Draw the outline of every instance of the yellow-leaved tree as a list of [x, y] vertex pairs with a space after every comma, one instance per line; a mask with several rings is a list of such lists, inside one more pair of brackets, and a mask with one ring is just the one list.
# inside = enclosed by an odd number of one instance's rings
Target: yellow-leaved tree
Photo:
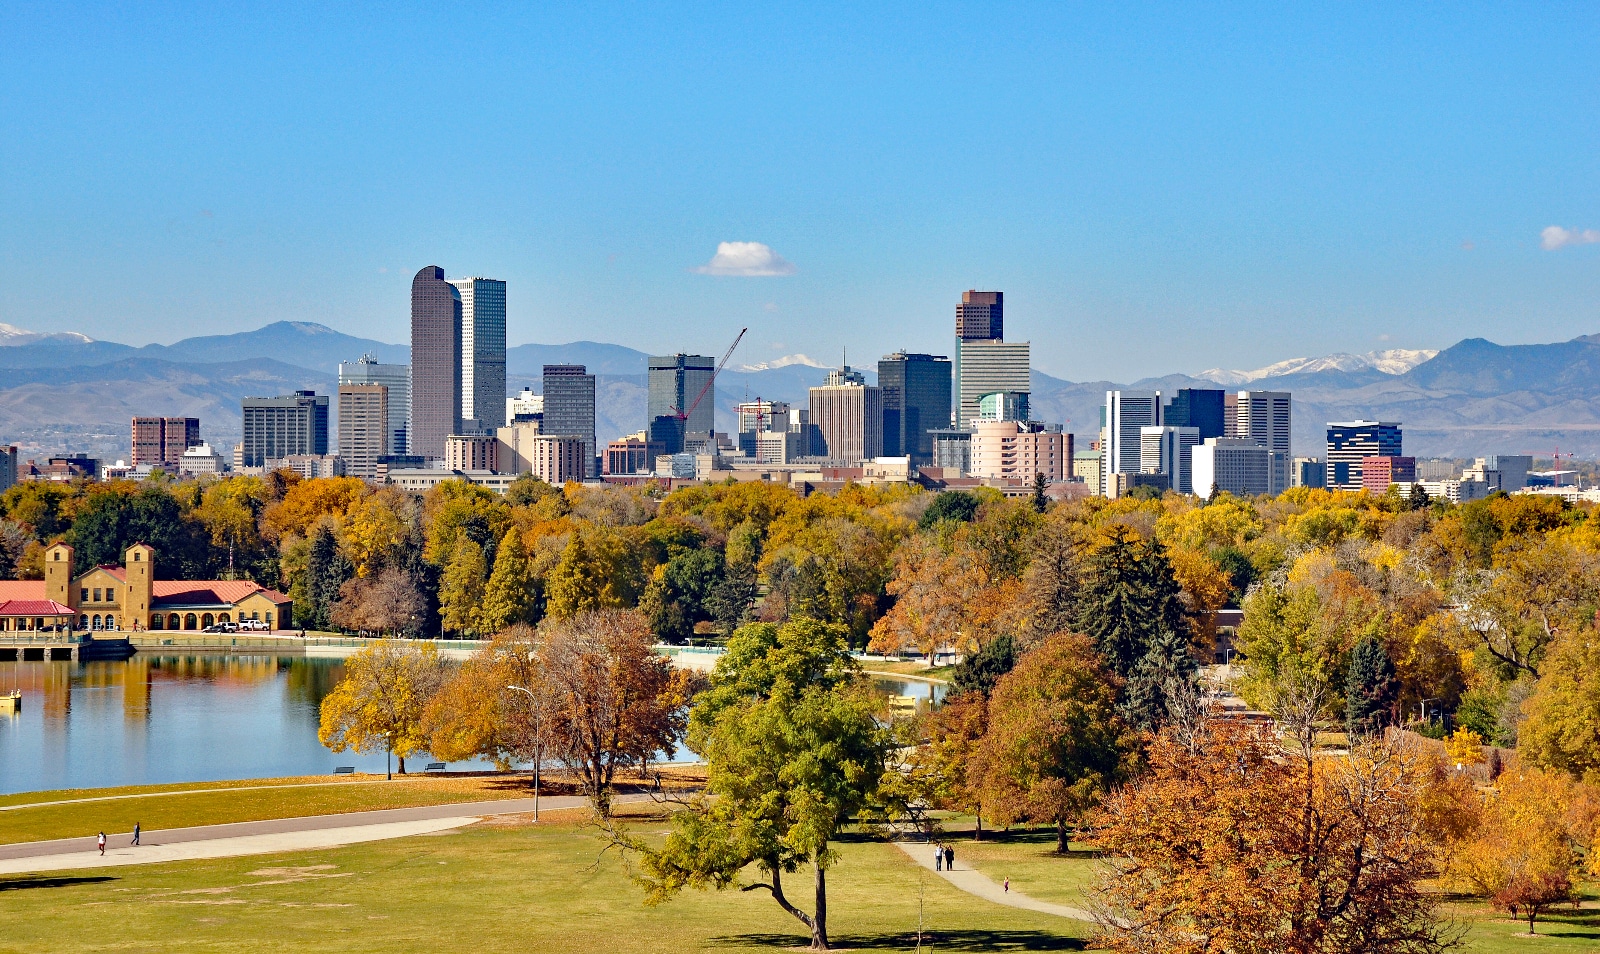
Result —
[[388, 749], [399, 759], [399, 772], [405, 773], [405, 757], [427, 750], [428, 740], [422, 721], [428, 704], [443, 683], [444, 671], [436, 649], [429, 643], [414, 644], [393, 640], [378, 640], [346, 660], [344, 678], [321, 703], [319, 741], [335, 752], [350, 750], [363, 753]]

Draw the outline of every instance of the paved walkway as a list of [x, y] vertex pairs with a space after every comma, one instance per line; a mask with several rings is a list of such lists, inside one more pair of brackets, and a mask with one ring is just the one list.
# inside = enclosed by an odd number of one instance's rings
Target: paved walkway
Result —
[[[962, 891], [995, 903], [1081, 921], [1094, 922], [1093, 915], [1082, 909], [1038, 900], [1030, 897], [1013, 888], [1009, 892], [981, 872], [969, 867], [961, 867], [959, 861], [956, 870], [936, 872], [944, 879]], [[897, 846], [914, 861], [931, 871], [935, 868], [930, 844], [922, 843], [895, 842]]]
[[[94, 836], [47, 841], [0, 845], [0, 875], [214, 858], [326, 848], [362, 842], [410, 836], [458, 828], [490, 816], [533, 812], [533, 798], [523, 798], [244, 822], [188, 828], [143, 831], [140, 847], [130, 847], [128, 832], [108, 832], [108, 851], [100, 857]], [[583, 807], [588, 801], [580, 796], [553, 796], [540, 799], [541, 810], [550, 811]], [[642, 801], [646, 795], [618, 795], [617, 802]]]

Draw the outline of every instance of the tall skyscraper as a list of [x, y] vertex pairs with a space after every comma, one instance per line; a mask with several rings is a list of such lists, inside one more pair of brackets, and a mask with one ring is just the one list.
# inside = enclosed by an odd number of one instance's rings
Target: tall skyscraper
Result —
[[1240, 391], [1237, 395], [1237, 437], [1256, 441], [1272, 450], [1286, 455], [1290, 453], [1291, 433], [1291, 395], [1287, 392], [1265, 391]]
[[1402, 455], [1402, 431], [1399, 422], [1362, 421], [1332, 422], [1327, 424], [1326, 485], [1329, 489], [1363, 491], [1362, 461], [1369, 457], [1398, 457]]
[[1109, 496], [1117, 485], [1115, 474], [1136, 474], [1142, 472], [1142, 428], [1162, 424], [1162, 399], [1160, 391], [1111, 390], [1106, 392], [1106, 401], [1103, 409], [1102, 486]]
[[979, 403], [983, 395], [994, 392], [1014, 392], [1026, 394], [1031, 391], [1029, 342], [978, 341], [958, 341], [960, 377], [957, 428], [969, 428], [973, 419], [979, 418]]
[[371, 354], [365, 354], [357, 362], [341, 362], [339, 366], [339, 383], [341, 387], [345, 385], [381, 385], [387, 388], [386, 404], [388, 417], [385, 455], [408, 455], [408, 445], [410, 369], [408, 365], [378, 363]]
[[1003, 293], [970, 290], [963, 293], [962, 300], [956, 307], [956, 350], [954, 370], [956, 417], [952, 424], [958, 429], [967, 429], [978, 415], [978, 402], [983, 394], [998, 391], [1031, 392], [1029, 342], [1005, 343], [1003, 332]]
[[445, 280], [443, 270], [435, 265], [420, 270], [413, 279], [411, 306], [411, 417], [409, 429], [409, 454], [440, 460], [444, 459], [446, 438], [460, 430], [462, 416], [461, 355], [463, 302], [458, 289]]
[[290, 395], [275, 397], [246, 397], [242, 402], [243, 432], [240, 463], [247, 467], [265, 466], [269, 460], [291, 457], [328, 455], [329, 439], [329, 397], [316, 395], [312, 390], [299, 390]]
[[504, 422], [500, 419], [506, 397], [506, 285], [505, 281], [476, 277], [449, 280], [461, 297], [460, 381], [462, 429], [478, 433], [491, 433]]
[[584, 478], [598, 477], [598, 465], [596, 459], [596, 439], [595, 376], [587, 373], [584, 365], [544, 365], [542, 378], [543, 406], [542, 434], [577, 437], [584, 441]]
[[[716, 365], [712, 357], [679, 353], [674, 355], [649, 357], [648, 362], [647, 426], [649, 440], [663, 443], [667, 454], [681, 453], [687, 445], [702, 444], [709, 441], [714, 430], [715, 389], [706, 387], [714, 380]], [[703, 390], [707, 391], [691, 415], [690, 407]]]
[[131, 458], [134, 467], [147, 466], [161, 467], [175, 473], [187, 449], [201, 443], [199, 419], [180, 417], [134, 417], [132, 421], [132, 439]]
[[860, 376], [846, 367], [843, 372], [832, 372], [827, 385], [809, 388], [809, 423], [815, 427], [814, 436], [822, 446], [813, 450], [814, 454], [847, 466], [883, 455], [883, 414], [881, 389], [858, 383]]
[[883, 414], [883, 456], [911, 456], [914, 463], [931, 463], [933, 455], [933, 430], [948, 428], [951, 412], [952, 377], [950, 360], [943, 356], [897, 352], [878, 361], [878, 386], [882, 392]]
[[341, 384], [338, 389], [337, 440], [337, 455], [343, 459], [346, 475], [371, 479], [378, 477], [378, 458], [391, 454], [391, 417], [388, 404], [389, 388], [382, 384]]
[[1140, 471], [1144, 473], [1158, 473], [1166, 476], [1172, 489], [1180, 493], [1188, 494], [1195, 492], [1192, 477], [1192, 450], [1201, 443], [1198, 428], [1163, 425], [1145, 425], [1141, 430]]
[[1163, 412], [1163, 423], [1168, 426], [1193, 427], [1199, 429], [1201, 441], [1211, 438], [1228, 436], [1225, 422], [1225, 391], [1218, 389], [1193, 389], [1185, 388], [1177, 391]]

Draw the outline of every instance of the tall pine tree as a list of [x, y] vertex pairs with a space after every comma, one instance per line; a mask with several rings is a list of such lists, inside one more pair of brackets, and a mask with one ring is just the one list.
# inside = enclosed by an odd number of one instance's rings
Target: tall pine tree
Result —
[[515, 528], [507, 532], [496, 552], [492, 571], [485, 587], [480, 622], [484, 633], [494, 634], [514, 623], [537, 623], [537, 599], [536, 584], [518, 532]]
[[329, 525], [320, 525], [312, 537], [306, 569], [307, 583], [306, 587], [310, 602], [310, 615], [303, 623], [304, 628], [316, 630], [330, 630], [333, 625], [330, 619], [331, 606], [338, 598], [340, 589], [353, 573], [353, 566], [339, 551], [337, 539]]
[[1351, 737], [1367, 736], [1382, 730], [1390, 721], [1398, 694], [1399, 686], [1395, 668], [1381, 641], [1370, 635], [1359, 641], [1352, 651], [1347, 675], [1346, 692], [1347, 699], [1346, 728]]

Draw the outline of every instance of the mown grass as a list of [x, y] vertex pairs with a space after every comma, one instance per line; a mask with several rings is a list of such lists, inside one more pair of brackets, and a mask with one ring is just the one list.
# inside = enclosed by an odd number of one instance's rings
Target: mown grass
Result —
[[[603, 847], [594, 830], [568, 820], [532, 827], [490, 823], [455, 833], [280, 855], [0, 879], [0, 951], [227, 952], [270, 949], [316, 952], [473, 950], [474, 954], [537, 951], [553, 954], [653, 954], [683, 951], [774, 952], [807, 944], [803, 929], [762, 892], [687, 892], [667, 904], [647, 908], [640, 888], [629, 881], [623, 860]], [[917, 866], [890, 845], [863, 841], [841, 844], [839, 861], [829, 874], [830, 931], [835, 946], [860, 951], [915, 950], [920, 921], [925, 949], [956, 952], [1081, 950], [1089, 925], [995, 905], [968, 896]], [[793, 898], [810, 909], [810, 879], [797, 874], [786, 881]], [[646, 819], [636, 827], [648, 835], [664, 823]]]

